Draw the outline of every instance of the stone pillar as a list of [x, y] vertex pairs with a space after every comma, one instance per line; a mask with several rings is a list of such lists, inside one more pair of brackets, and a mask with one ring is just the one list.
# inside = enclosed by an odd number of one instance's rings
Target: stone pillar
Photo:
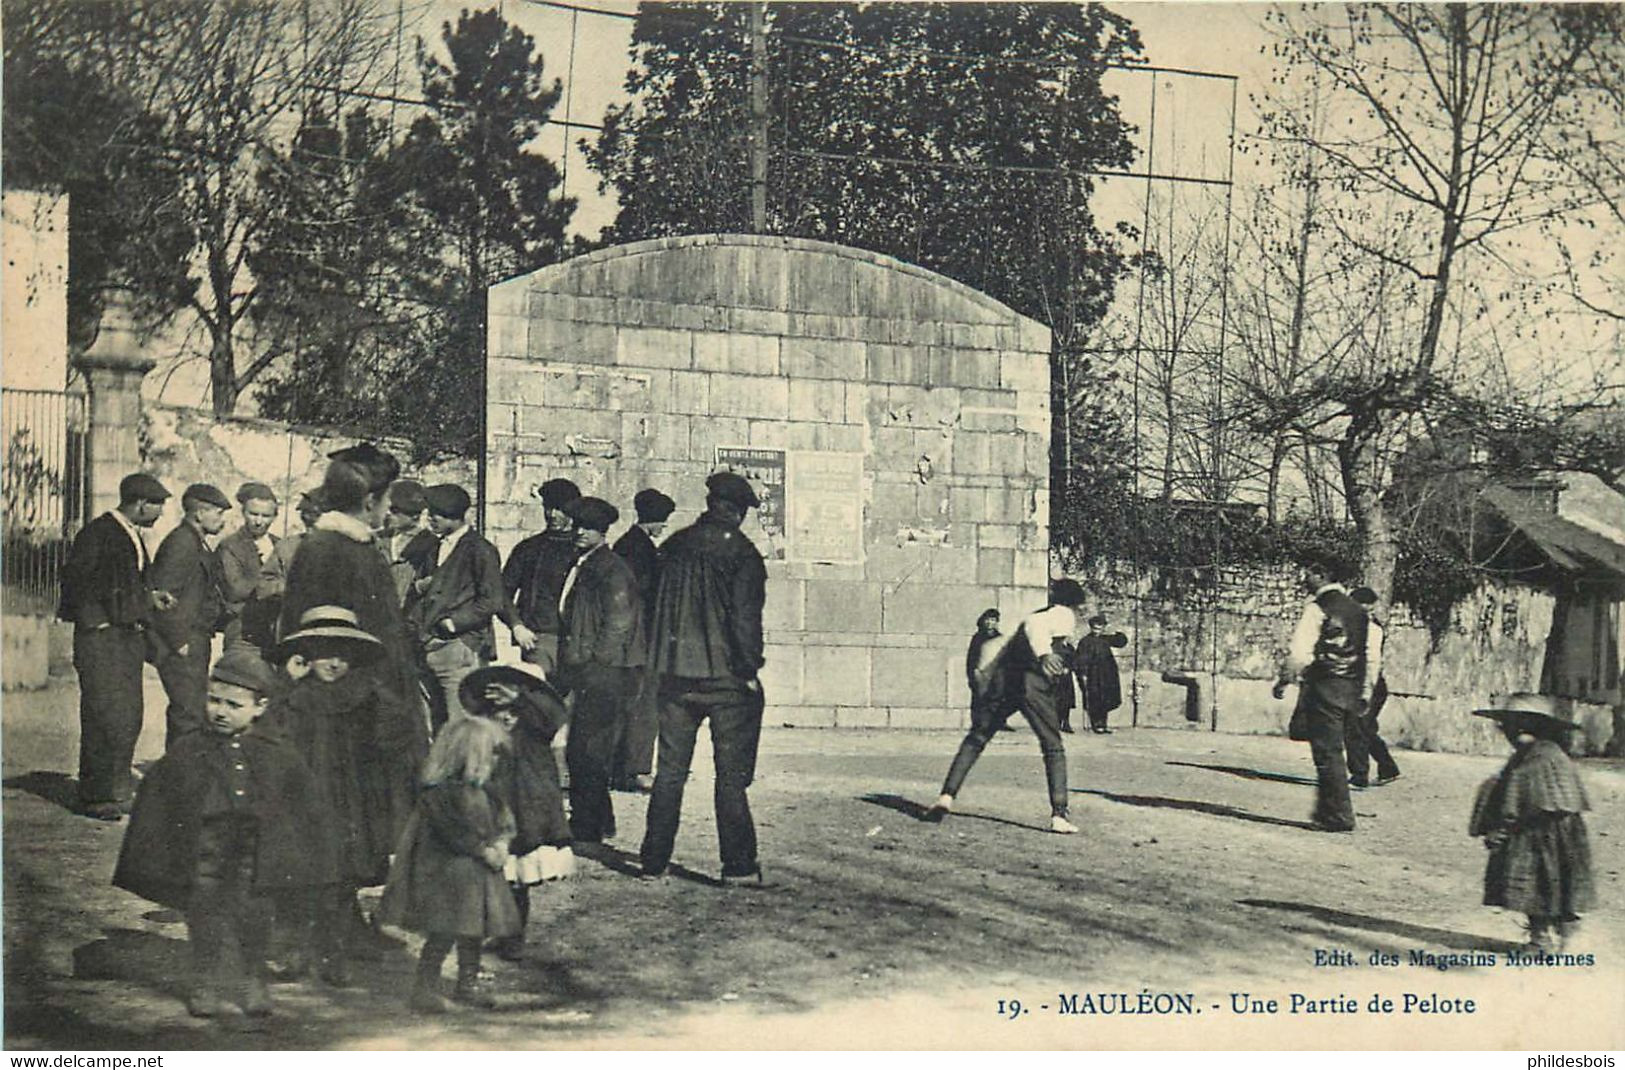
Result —
[[119, 480], [142, 467], [138, 436], [141, 414], [141, 383], [156, 363], [147, 355], [124, 303], [111, 297], [102, 317], [99, 335], [91, 348], [76, 358], [76, 365], [84, 372], [89, 394], [89, 421], [87, 461], [89, 516], [95, 516], [118, 505]]

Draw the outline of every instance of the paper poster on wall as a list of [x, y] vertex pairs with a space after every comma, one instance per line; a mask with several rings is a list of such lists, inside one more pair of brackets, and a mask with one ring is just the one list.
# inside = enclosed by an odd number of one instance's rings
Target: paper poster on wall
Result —
[[755, 542], [765, 559], [782, 561], [787, 559], [787, 544], [785, 528], [786, 480], [786, 450], [718, 445], [715, 451], [716, 469], [732, 471], [750, 480], [762, 503], [746, 521], [744, 530]]
[[786, 522], [790, 560], [821, 563], [856, 564], [862, 562], [862, 502], [864, 454], [856, 453], [794, 451], [788, 455]]

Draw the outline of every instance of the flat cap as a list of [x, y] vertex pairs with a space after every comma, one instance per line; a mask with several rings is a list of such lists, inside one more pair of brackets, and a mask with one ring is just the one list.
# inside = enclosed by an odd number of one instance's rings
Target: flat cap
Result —
[[423, 493], [429, 511], [434, 515], [451, 518], [460, 518], [465, 515], [471, 503], [470, 495], [460, 486], [448, 483], [428, 487]]
[[278, 499], [272, 488], [263, 483], [251, 481], [241, 484], [236, 493], [236, 499], [239, 504], [245, 504], [250, 501], [269, 501], [277, 504]]
[[1361, 605], [1368, 606], [1374, 605], [1380, 600], [1376, 591], [1368, 586], [1359, 586], [1349, 592], [1350, 598]]
[[533, 491], [546, 508], [562, 508], [582, 495], [578, 485], [566, 478], [553, 478], [539, 485]]
[[563, 511], [579, 526], [606, 533], [619, 517], [619, 513], [615, 506], [600, 498], [583, 496], [577, 498], [563, 507]]
[[1078, 582], [1069, 578], [1060, 578], [1051, 584], [1050, 600], [1052, 604], [1074, 608], [1082, 605], [1086, 600], [1085, 592]]
[[345, 447], [328, 454], [329, 460], [346, 462], [362, 469], [368, 476], [368, 491], [376, 493], [382, 491], [400, 475], [399, 461], [391, 454], [370, 442], [362, 442], [350, 447]]
[[243, 687], [264, 695], [277, 689], [278, 683], [275, 673], [263, 659], [257, 649], [247, 644], [234, 644], [227, 648], [211, 668], [210, 675], [211, 679]]
[[400, 479], [392, 483], [389, 490], [388, 499], [391, 506], [404, 513], [414, 514], [421, 513], [427, 506], [424, 487], [419, 481], [408, 479]]
[[220, 489], [211, 484], [203, 483], [194, 483], [186, 488], [182, 496], [183, 505], [194, 502], [215, 506], [224, 509], [229, 509], [232, 503]]
[[146, 473], [138, 472], [127, 475], [120, 481], [119, 492], [121, 501], [134, 501], [161, 502], [171, 497], [170, 491], [156, 478]]
[[759, 506], [760, 500], [748, 481], [743, 477], [733, 472], [719, 471], [710, 475], [705, 483], [711, 495], [747, 509]]
[[675, 502], [667, 495], [653, 488], [646, 488], [638, 492], [634, 497], [634, 506], [638, 520], [642, 522], [661, 522], [667, 520], [675, 508]]

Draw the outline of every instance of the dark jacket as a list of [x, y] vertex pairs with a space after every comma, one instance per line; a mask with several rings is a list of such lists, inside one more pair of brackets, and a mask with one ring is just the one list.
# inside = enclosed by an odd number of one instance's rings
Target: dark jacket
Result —
[[103, 514], [88, 522], [75, 538], [61, 578], [60, 618], [89, 629], [105, 624], [132, 626], [147, 623], [151, 612], [150, 589], [142, 572], [138, 551], [119, 521], [109, 514]]
[[[215, 551], [220, 567], [220, 586], [226, 619], [224, 629], [227, 641], [241, 637], [257, 642], [263, 637], [268, 621], [260, 619], [262, 607], [255, 605], [255, 594], [264, 565], [255, 542], [244, 528], [240, 527], [220, 541]], [[280, 539], [270, 535], [273, 551]]]
[[112, 884], [156, 903], [188, 910], [204, 821], [214, 799], [222, 798], [234, 763], [246, 763], [246, 808], [257, 823], [254, 881], [257, 890], [266, 893], [289, 892], [332, 883], [337, 879], [334, 844], [328, 815], [320, 806], [308, 769], [290, 745], [273, 731], [261, 731], [257, 724], [235, 738], [210, 731], [189, 732], [177, 739], [141, 781]]
[[405, 606], [413, 582], [429, 573], [434, 566], [438, 543], [438, 539], [426, 528], [419, 528], [401, 547], [397, 555], [392, 549], [394, 536], [379, 539], [377, 544], [388, 564], [395, 584], [399, 601]]
[[543, 846], [568, 846], [571, 842], [571, 833], [565, 814], [557, 760], [551, 748], [554, 737], [567, 720], [567, 711], [561, 703], [539, 690], [522, 691], [513, 709], [517, 722], [511, 733], [514, 771], [510, 803], [516, 827], [510, 850], [516, 856], [523, 856]]
[[651, 626], [650, 664], [659, 675], [694, 679], [753, 678], [764, 663], [762, 618], [766, 589], [766, 570], [762, 556], [739, 528], [706, 514], [662, 543], [662, 565]]
[[564, 605], [564, 616], [560, 634], [559, 664], [566, 674], [587, 665], [633, 667], [643, 665], [644, 658], [639, 636], [640, 607], [631, 568], [607, 546], [600, 546], [584, 556]]
[[1084, 709], [1096, 713], [1110, 712], [1121, 706], [1120, 672], [1112, 649], [1127, 646], [1127, 636], [1120, 632], [1084, 635], [1079, 641], [1073, 660], [1073, 668], [1081, 683]]
[[1365, 609], [1342, 590], [1333, 587], [1321, 591], [1314, 599], [1324, 614], [1319, 637], [1315, 645], [1313, 662], [1304, 673], [1306, 681], [1318, 678], [1351, 679], [1363, 683], [1365, 670], [1365, 654], [1367, 642], [1368, 618]]
[[646, 610], [652, 608], [657, 587], [660, 568], [660, 551], [646, 530], [634, 524], [614, 545], [614, 552], [624, 560], [632, 571], [640, 603]]
[[576, 557], [573, 537], [570, 533], [558, 534], [543, 531], [520, 542], [511, 553], [502, 571], [505, 592], [515, 608], [519, 621], [534, 631], [549, 634], [559, 634], [561, 630], [559, 599], [564, 581]]
[[153, 610], [152, 624], [159, 636], [170, 646], [176, 648], [219, 630], [224, 611], [221, 583], [221, 566], [217, 557], [206, 545], [201, 530], [184, 519], [163, 541], [154, 557], [148, 576], [150, 588], [172, 594], [176, 603], [168, 610]]
[[[476, 650], [494, 650], [493, 617], [511, 626], [517, 618], [504, 590], [498, 552], [494, 546], [476, 531], [469, 529], [463, 533], [446, 558], [433, 567], [422, 594], [408, 595], [406, 614], [420, 644], [436, 640], [455, 639]], [[439, 627], [440, 621], [450, 618], [454, 632], [449, 637]]]

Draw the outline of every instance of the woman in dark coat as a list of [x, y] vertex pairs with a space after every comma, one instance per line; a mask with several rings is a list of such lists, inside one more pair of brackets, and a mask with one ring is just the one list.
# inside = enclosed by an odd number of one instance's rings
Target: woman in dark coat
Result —
[[481, 948], [485, 939], [509, 937], [520, 932], [519, 912], [503, 875], [516, 825], [507, 801], [511, 794], [512, 760], [508, 734], [499, 722], [470, 710], [470, 716], [453, 719], [439, 732], [424, 767], [421, 794], [398, 847], [380, 909], [382, 920], [426, 935], [410, 1005], [416, 1011], [433, 1014], [445, 1009], [439, 993], [439, 969], [454, 944], [457, 950], [458, 980], [454, 1000], [485, 1008], [495, 1003], [478, 981]]
[[385, 769], [385, 807], [393, 840], [403, 828], [412, 809], [416, 777], [428, 748], [428, 722], [417, 688], [412, 649], [388, 565], [373, 542], [373, 525], [382, 509], [389, 480], [374, 490], [368, 468], [338, 459], [330, 465], [319, 494], [327, 510], [303, 537], [290, 567], [283, 601], [279, 635], [292, 635], [305, 612], [319, 606], [336, 605], [354, 612], [359, 628], [380, 640], [383, 655], [363, 671], [377, 682], [379, 698], [377, 736]]
[[529, 918], [529, 887], [545, 882], [567, 878], [574, 873], [574, 856], [556, 760], [551, 749], [552, 739], [568, 718], [564, 702], [535, 666], [527, 664], [516, 666], [491, 666], [475, 670], [460, 685], [460, 699], [465, 709], [496, 717], [509, 725], [514, 770], [507, 799], [517, 827], [504, 873], [510, 884], [520, 916], [520, 933], [497, 942], [492, 950], [505, 959], [516, 960], [522, 957], [525, 927]]

